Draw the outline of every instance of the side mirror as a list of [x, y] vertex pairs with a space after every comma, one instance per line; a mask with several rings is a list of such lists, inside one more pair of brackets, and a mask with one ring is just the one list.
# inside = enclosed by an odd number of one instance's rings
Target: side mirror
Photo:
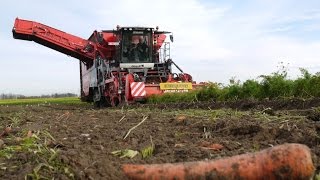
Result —
[[170, 41], [173, 42], [173, 35], [171, 33], [170, 37]]

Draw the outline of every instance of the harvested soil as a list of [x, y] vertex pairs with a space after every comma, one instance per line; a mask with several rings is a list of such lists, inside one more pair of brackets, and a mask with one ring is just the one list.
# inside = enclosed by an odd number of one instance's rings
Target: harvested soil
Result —
[[273, 99], [253, 100], [249, 100], [223, 101], [214, 101], [200, 102], [202, 101], [194, 102], [177, 103], [143, 104], [136, 104], [136, 107], [147, 107], [165, 109], [213, 109], [230, 108], [240, 110], [248, 110], [253, 109], [264, 110], [270, 108], [276, 110], [284, 110], [305, 109], [309, 109], [313, 107], [317, 107], [320, 106], [320, 98], [303, 99], [297, 98], [290, 99]]
[[[241, 102], [237, 104], [242, 111], [226, 109], [219, 109], [222, 105], [209, 108], [218, 110], [209, 110], [206, 104], [198, 104], [197, 107], [202, 106], [204, 110], [195, 110], [188, 107], [182, 106], [180, 110], [175, 106], [174, 110], [170, 109], [171, 104], [162, 108], [157, 104], [157, 108], [146, 105], [132, 108], [106, 109], [93, 109], [89, 107], [77, 107], [64, 105], [40, 106], [0, 106], [0, 130], [11, 124], [13, 129], [9, 136], [1, 137], [4, 143], [0, 149], [11, 143], [9, 137], [16, 136], [21, 132], [49, 131], [59, 145], [54, 147], [60, 150], [59, 157], [61, 162], [69, 166], [76, 179], [126, 179], [121, 170], [121, 165], [125, 163], [158, 163], [179, 162], [214, 159], [250, 152], [254, 152], [272, 146], [285, 143], [300, 143], [308, 146], [312, 149], [314, 165], [319, 173], [320, 167], [320, 135], [320, 126], [319, 117], [315, 114], [313, 109], [307, 109], [318, 105], [319, 100], [305, 103], [302, 108], [301, 102], [290, 102], [276, 105], [276, 103], [264, 104], [262, 109], [258, 104]], [[22, 179], [35, 168], [37, 160], [35, 156], [27, 152], [20, 152], [14, 154], [10, 159], [1, 156], [0, 161], [5, 168], [0, 168], [0, 179]], [[151, 145], [150, 135], [155, 148], [153, 156], [143, 159], [140, 152], [135, 158], [121, 158], [112, 154], [113, 151], [129, 149], [139, 151]], [[145, 116], [149, 117], [141, 125], [131, 131], [127, 138], [123, 139], [129, 129], [138, 124]], [[57, 179], [67, 179], [67, 177], [47, 171], [46, 177], [53, 177]], [[261, 111], [269, 106], [275, 111], [271, 114]], [[211, 144], [215, 145], [216, 149], [203, 148], [205, 144], [207, 147]], [[237, 106], [232, 104], [225, 107]], [[17, 122], [13, 123], [14, 117]]]

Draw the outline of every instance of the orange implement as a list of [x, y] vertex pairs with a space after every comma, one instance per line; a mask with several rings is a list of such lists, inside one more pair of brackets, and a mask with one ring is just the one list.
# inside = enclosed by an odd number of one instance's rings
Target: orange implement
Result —
[[139, 165], [127, 164], [123, 165], [123, 171], [129, 179], [162, 179], [170, 180], [195, 179], [250, 179], [255, 180], [262, 179], [266, 179], [270, 180], [275, 179], [293, 179], [308, 180], [313, 176], [315, 169], [312, 162], [310, 150], [307, 146], [299, 144], [285, 144], [263, 150], [259, 152], [239, 155], [227, 158], [209, 161], [190, 162], [170, 164], [171, 163], [163, 164]]

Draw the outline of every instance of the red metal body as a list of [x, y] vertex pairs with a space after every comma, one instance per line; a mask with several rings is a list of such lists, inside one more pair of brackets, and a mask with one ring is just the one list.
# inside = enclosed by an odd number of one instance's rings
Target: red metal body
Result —
[[[192, 81], [192, 77], [188, 74], [184, 73], [170, 58], [168, 54], [171, 50], [167, 48], [168, 43], [165, 42], [166, 36], [169, 32], [159, 31], [152, 28], [142, 27], [119, 27], [115, 30], [94, 31], [87, 40], [37, 22], [20, 19], [16, 18], [13, 29], [13, 37], [17, 39], [33, 41], [40, 44], [80, 60], [80, 68], [81, 96], [82, 100], [94, 102], [98, 105], [108, 105], [115, 106], [122, 102], [133, 102], [143, 100], [147, 97], [154, 94], [161, 94], [165, 92], [180, 91], [188, 91], [199, 85]], [[178, 67], [181, 73], [177, 74], [172, 72], [171, 67], [172, 64]]]
[[94, 52], [92, 51], [90, 52], [85, 50], [87, 45], [90, 44], [90, 41], [81, 38], [50, 27], [36, 22], [26, 20], [16, 19], [13, 30], [13, 34], [14, 38], [18, 39], [34, 41], [38, 43], [48, 47], [56, 50], [60, 52], [78, 59], [81, 59], [85, 61], [92, 61], [94, 58]]

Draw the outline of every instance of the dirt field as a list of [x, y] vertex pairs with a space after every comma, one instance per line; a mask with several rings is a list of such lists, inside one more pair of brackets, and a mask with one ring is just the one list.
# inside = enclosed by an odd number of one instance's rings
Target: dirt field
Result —
[[[314, 163], [319, 173], [320, 163], [320, 138], [319, 109], [316, 108], [320, 101], [305, 102], [302, 107], [298, 103], [288, 102], [280, 107], [281, 103], [266, 103], [262, 104], [250, 103], [243, 108], [243, 101], [236, 105], [224, 104], [220, 107], [240, 107], [237, 109], [217, 109], [221, 106], [207, 104], [187, 105], [172, 105], [142, 106], [114, 109], [93, 109], [89, 106], [72, 106], [62, 105], [40, 106], [0, 106], [0, 131], [10, 125], [12, 131], [2, 134], [0, 145], [0, 179], [18, 179], [42, 177], [61, 179], [126, 179], [121, 171], [121, 163], [154, 163], [177, 162], [213, 159], [260, 150], [274, 145], [293, 142], [305, 144], [312, 149]], [[140, 153], [133, 158], [121, 158], [112, 154], [113, 151], [129, 149], [139, 151], [151, 145], [151, 136], [154, 146], [154, 154], [144, 159]], [[206, 144], [218, 143], [224, 147], [218, 150], [212, 150], [203, 148]], [[145, 117], [146, 119], [142, 124], [132, 131], [125, 140], [123, 139], [129, 129], [141, 122]], [[26, 137], [35, 137], [34, 145], [28, 145], [26, 149]], [[9, 151], [12, 155], [8, 156], [9, 147], [15, 147]]]

